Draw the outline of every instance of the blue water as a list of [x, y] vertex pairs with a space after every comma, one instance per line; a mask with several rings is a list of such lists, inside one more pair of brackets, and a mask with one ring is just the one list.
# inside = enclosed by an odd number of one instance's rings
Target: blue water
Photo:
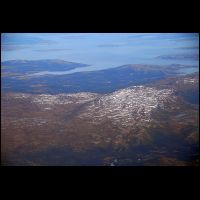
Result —
[[[74, 70], [60, 71], [42, 71], [35, 73], [30, 74], [31, 77], [37, 76], [52, 75], [64, 75], [71, 74], [79, 72], [84, 72], [97, 71], [107, 69], [109, 69], [124, 65], [125, 63], [124, 63], [120, 65], [114, 65], [109, 67], [100, 65], [92, 65], [87, 67], [81, 68], [83, 67], [72, 69]], [[193, 62], [189, 64], [194, 64], [191, 66], [195, 66], [197, 67], [193, 67], [181, 69], [176, 72], [179, 72], [181, 74], [188, 74], [196, 72], [199, 70], [197, 66], [198, 66], [197, 63], [193, 63]], [[173, 62], [167, 62], [163, 63], [163, 62], [160, 64], [160, 62], [156, 62], [156, 65], [161, 65], [161, 66], [167, 65], [174, 64]], [[151, 62], [143, 62], [142, 64], [150, 64], [155, 65], [155, 63]], [[127, 64], [140, 64], [142, 63], [137, 62], [139, 63], [126, 63]]]
[[177, 72], [179, 72], [181, 74], [190, 74], [196, 72], [198, 72], [200, 70], [196, 67], [192, 68], [185, 68], [177, 70]]

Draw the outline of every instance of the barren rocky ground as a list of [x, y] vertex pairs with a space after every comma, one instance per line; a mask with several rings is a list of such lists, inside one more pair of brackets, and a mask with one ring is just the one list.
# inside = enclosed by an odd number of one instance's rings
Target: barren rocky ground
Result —
[[2, 94], [2, 100], [1, 105], [2, 109], [1, 116], [2, 131], [1, 140], [2, 164], [5, 165], [112, 165], [182, 165], [198, 165], [198, 143], [199, 139], [198, 114], [198, 105], [188, 102], [182, 92], [184, 88], [190, 90], [198, 85], [198, 75], [177, 78], [165, 79], [149, 85], [133, 86], [110, 93], [106, 94], [101, 94], [85, 92], [69, 94], [62, 93], [53, 95], [45, 94], [16, 93], [12, 92]]

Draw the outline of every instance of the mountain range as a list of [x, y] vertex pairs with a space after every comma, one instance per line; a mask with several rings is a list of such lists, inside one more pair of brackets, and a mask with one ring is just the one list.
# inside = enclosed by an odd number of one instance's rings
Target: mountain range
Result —
[[36, 73], [42, 72], [48, 70], [52, 72], [54, 71], [58, 71], [62, 72], [67, 70], [81, 67], [83, 68], [89, 65], [77, 63], [73, 63], [61, 60], [49, 60], [27, 61], [17, 60], [19, 61], [10, 61], [2, 62], [2, 91], [9, 92], [16, 92], [40, 94], [43, 93], [49, 94], [70, 93], [84, 92], [103, 93], [113, 92], [130, 86], [145, 84], [151, 83], [153, 81], [157, 81], [169, 76], [175, 76], [184, 74], [189, 70], [190, 73], [194, 71], [198, 71], [197, 66], [188, 66], [176, 64], [170, 65], [163, 65], [165, 66], [157, 65], [130, 64], [108, 69], [101, 70], [97, 71], [84, 71], [71, 74], [49, 75], [33, 75]]
[[[2, 93], [2, 140], [1, 140], [3, 163], [5, 165], [82, 165], [139, 166], [194, 166], [199, 165], [199, 143], [199, 129], [198, 125], [199, 119], [198, 115], [199, 109], [198, 91], [199, 77], [198, 73], [181, 76], [172, 76], [152, 81], [148, 83], [130, 86], [107, 93], [79, 92], [77, 93], [62, 93], [56, 94], [42, 93], [38, 94], [32, 93], [28, 93], [10, 92]], [[113, 70], [125, 71], [129, 75], [133, 70], [135, 74], [138, 69], [131, 66], [124, 66]], [[155, 69], [145, 68], [148, 72]], [[103, 71], [94, 73], [100, 74], [105, 72]], [[195, 98], [189, 97], [195, 93]], [[119, 72], [116, 77], [121, 76]], [[164, 69], [163, 73], [167, 73]]]

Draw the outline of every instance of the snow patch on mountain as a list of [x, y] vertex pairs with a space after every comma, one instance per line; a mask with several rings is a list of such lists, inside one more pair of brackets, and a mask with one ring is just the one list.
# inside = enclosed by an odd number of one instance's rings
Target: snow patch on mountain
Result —
[[132, 125], [140, 121], [142, 121], [146, 123], [151, 121], [151, 115], [152, 111], [158, 108], [164, 109], [164, 105], [166, 101], [174, 101], [176, 97], [173, 94], [173, 90], [169, 89], [164, 89], [160, 90], [150, 87], [140, 86], [128, 87], [130, 88], [120, 90], [110, 94], [101, 96], [101, 97], [96, 99], [87, 106], [87, 112], [84, 112], [79, 116], [83, 118], [86, 117], [91, 117], [94, 123], [98, 123], [105, 119], [111, 119], [113, 123], [127, 126], [128, 125]]
[[32, 102], [38, 104], [52, 105], [65, 104], [77, 103], [82, 104], [80, 103], [85, 103], [92, 100], [98, 96], [97, 94], [89, 93], [78, 93], [74, 94], [65, 94], [51, 95], [47, 94], [35, 95], [33, 98]]

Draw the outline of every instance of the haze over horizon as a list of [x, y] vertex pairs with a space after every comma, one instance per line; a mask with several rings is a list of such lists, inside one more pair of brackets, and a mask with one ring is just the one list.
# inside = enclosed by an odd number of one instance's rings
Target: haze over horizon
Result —
[[29, 60], [52, 59], [59, 59], [72, 62], [87, 64], [91, 66], [83, 68], [72, 70], [71, 73], [79, 71], [92, 71], [116, 67], [126, 64], [156, 64], [160, 65], [171, 64], [181, 64], [198, 66], [199, 46], [199, 34], [193, 33], [5, 33], [1, 35], [1, 48], [2, 52], [1, 59], [2, 61], [13, 60]]

